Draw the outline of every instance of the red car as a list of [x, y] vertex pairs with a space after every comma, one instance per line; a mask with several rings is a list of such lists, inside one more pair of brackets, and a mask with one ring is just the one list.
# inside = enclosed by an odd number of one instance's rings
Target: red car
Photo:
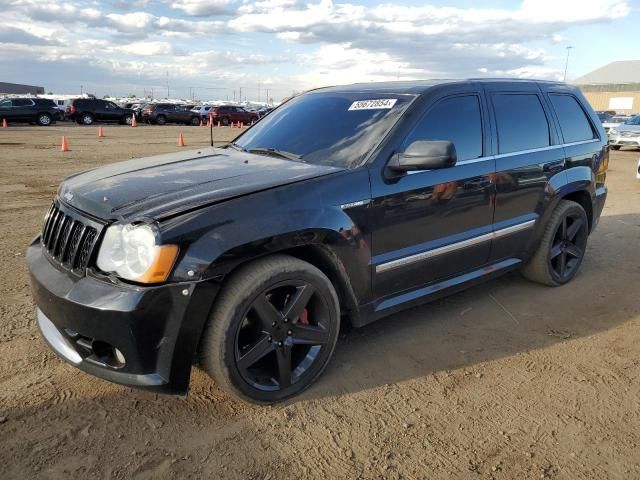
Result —
[[226, 126], [231, 124], [241, 122], [247, 125], [258, 120], [259, 116], [257, 113], [248, 111], [241, 107], [235, 106], [217, 106], [219, 107], [214, 107], [209, 110], [209, 115], [214, 123], [220, 122], [220, 124]]

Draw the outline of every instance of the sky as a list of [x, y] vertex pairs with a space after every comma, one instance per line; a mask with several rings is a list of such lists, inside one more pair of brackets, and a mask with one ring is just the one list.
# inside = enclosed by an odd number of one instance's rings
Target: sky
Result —
[[571, 45], [567, 81], [615, 60], [640, 60], [640, 2], [636, 0], [428, 0], [352, 1], [326, 0], [131, 0], [47, 2], [40, 0], [0, 0], [0, 81], [38, 85], [56, 93], [92, 93], [100, 97], [154, 94], [158, 97], [209, 99], [279, 100], [296, 92], [323, 86], [359, 82], [434, 78], [495, 77], [520, 77], [563, 80], [567, 49]]

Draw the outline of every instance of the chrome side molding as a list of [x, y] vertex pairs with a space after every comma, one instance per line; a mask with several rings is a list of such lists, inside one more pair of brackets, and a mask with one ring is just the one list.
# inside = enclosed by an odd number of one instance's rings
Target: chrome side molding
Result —
[[495, 239], [499, 238], [531, 228], [535, 223], [536, 220], [528, 220], [528, 221], [507, 227], [485, 234], [423, 252], [404, 257], [377, 265], [376, 268], [376, 273], [381, 273], [404, 266], [429, 259], [437, 256], [449, 253]]

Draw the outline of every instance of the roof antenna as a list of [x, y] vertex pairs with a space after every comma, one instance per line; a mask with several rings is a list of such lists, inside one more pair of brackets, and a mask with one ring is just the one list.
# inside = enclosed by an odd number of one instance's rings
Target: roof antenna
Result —
[[209, 116], [210, 135], [210, 144], [212, 148], [214, 146], [213, 133], [213, 120], [211, 116]]

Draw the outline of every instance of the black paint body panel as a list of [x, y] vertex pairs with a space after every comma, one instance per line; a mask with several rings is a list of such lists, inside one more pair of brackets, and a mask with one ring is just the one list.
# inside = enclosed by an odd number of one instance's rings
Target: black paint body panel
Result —
[[[373, 150], [365, 164], [351, 170], [318, 166], [225, 149], [210, 149], [156, 157], [107, 166], [68, 178], [59, 190], [59, 201], [106, 222], [154, 219], [158, 224], [163, 242], [180, 245], [180, 255], [167, 284], [152, 287], [135, 285], [107, 277], [91, 267], [83, 278], [72, 278], [45, 258], [37, 241], [29, 247], [28, 258], [36, 303], [58, 328], [71, 330], [118, 345], [131, 361], [128, 372], [137, 375], [158, 375], [163, 382], [154, 389], [184, 394], [188, 385], [190, 367], [211, 306], [227, 275], [243, 263], [280, 251], [312, 262], [323, 269], [336, 286], [345, 316], [357, 327], [397, 311], [456, 291], [523, 265], [536, 249], [551, 211], [563, 197], [582, 198], [594, 229], [606, 198], [605, 180], [608, 157], [605, 132], [577, 89], [559, 83], [473, 80], [463, 82], [371, 84], [328, 88], [417, 95], [407, 111]], [[442, 98], [469, 93], [478, 96], [482, 107], [483, 156], [445, 169], [410, 174], [390, 172], [385, 165], [425, 111]], [[507, 155], [499, 154], [491, 94], [502, 91], [534, 92], [540, 98], [550, 125], [550, 148]], [[568, 93], [581, 100], [599, 138], [573, 145], [564, 145], [554, 111], [547, 97], [550, 92]], [[96, 375], [127, 384], [137, 383], [108, 367], [80, 366]]]

